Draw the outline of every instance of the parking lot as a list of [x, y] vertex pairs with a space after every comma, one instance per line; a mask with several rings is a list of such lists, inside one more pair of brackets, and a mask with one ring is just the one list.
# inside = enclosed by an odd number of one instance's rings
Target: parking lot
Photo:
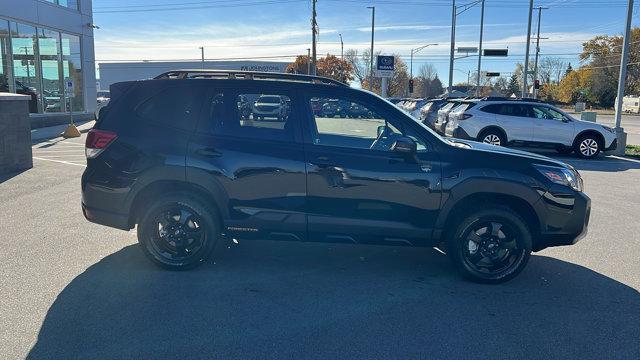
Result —
[[640, 359], [640, 205], [640, 161], [611, 157], [587, 161], [570, 157], [562, 158], [580, 170], [593, 206], [588, 236], [575, 246], [545, 250], [534, 255], [525, 271], [513, 281], [493, 287], [466, 282], [456, 275], [444, 255], [432, 249], [275, 242], [232, 242], [212, 261], [191, 272], [167, 272], [152, 266], [137, 248], [135, 234], [92, 224], [83, 219], [80, 207], [80, 178], [85, 164], [82, 139], [47, 140], [33, 145], [34, 169], [0, 178], [0, 191], [3, 198], [0, 263], [2, 274], [0, 285], [0, 359], [28, 358], [33, 359], [156, 358], [395, 358], [529, 358]]

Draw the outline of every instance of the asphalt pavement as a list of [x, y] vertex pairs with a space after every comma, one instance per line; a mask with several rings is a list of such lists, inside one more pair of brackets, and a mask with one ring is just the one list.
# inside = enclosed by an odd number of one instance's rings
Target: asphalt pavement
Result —
[[478, 285], [461, 280], [442, 253], [432, 249], [262, 241], [229, 243], [213, 260], [190, 272], [173, 272], [157, 269], [145, 259], [136, 244], [135, 234], [88, 223], [80, 210], [80, 178], [85, 163], [81, 156], [83, 139], [53, 140], [34, 145], [34, 169], [0, 178], [1, 201], [0, 260], [0, 359], [253, 359], [387, 358], [498, 359], [640, 359], [640, 185], [640, 161], [609, 157], [587, 160], [562, 158], [580, 170], [593, 206], [588, 236], [574, 246], [544, 250], [533, 255], [527, 269], [513, 281], [496, 286]]

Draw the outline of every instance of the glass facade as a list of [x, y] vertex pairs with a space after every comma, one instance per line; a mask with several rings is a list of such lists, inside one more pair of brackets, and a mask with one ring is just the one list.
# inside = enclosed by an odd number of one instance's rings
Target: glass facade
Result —
[[[0, 19], [0, 92], [12, 92], [30, 96], [29, 109], [31, 113], [79, 112], [84, 111], [84, 96], [81, 45], [80, 37], [43, 28], [38, 28], [28, 25]], [[59, 0], [60, 5], [75, 3], [75, 1], [65, 1]]]
[[62, 6], [70, 8], [76, 10], [78, 10], [78, 5], [79, 1], [77, 0], [44, 0], [47, 2], [53, 3]]

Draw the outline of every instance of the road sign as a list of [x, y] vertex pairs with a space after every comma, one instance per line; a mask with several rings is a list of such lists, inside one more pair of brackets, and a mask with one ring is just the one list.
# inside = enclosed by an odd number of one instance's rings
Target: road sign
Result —
[[64, 81], [66, 82], [65, 83], [66, 97], [74, 97], [74, 84], [73, 80], [69, 79]]
[[500, 75], [500, 73], [498, 72], [486, 72], [485, 75], [487, 77], [499, 77]]
[[508, 56], [508, 49], [484, 49], [483, 51], [483, 55], [491, 57], [492, 56], [500, 57], [504, 57]]
[[458, 53], [468, 53], [466, 54], [472, 53], [476, 53], [478, 52], [478, 48], [476, 47], [458, 47], [457, 50]]
[[375, 73], [377, 77], [392, 77], [395, 67], [395, 56], [388, 56], [378, 55], [376, 63]]

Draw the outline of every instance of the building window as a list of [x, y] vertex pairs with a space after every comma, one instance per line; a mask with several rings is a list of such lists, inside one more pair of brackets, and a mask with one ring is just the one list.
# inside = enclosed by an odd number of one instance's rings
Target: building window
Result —
[[60, 33], [54, 31], [43, 29], [38, 29], [38, 46], [43, 89], [42, 96], [43, 109], [45, 113], [52, 112], [59, 112], [63, 111], [62, 107], [63, 93], [63, 83], [61, 65]]
[[7, 21], [0, 20], [0, 92], [8, 92], [12, 91], [13, 84], [10, 87], [10, 81], [9, 66], [10, 62], [9, 51], [9, 26]]
[[76, 10], [78, 10], [78, 0], [45, 0], [45, 1]]
[[41, 108], [41, 83], [38, 75], [39, 71], [37, 67], [36, 54], [37, 39], [36, 28], [31, 26], [17, 23], [11, 23], [11, 39], [13, 59], [12, 63], [13, 65], [12, 70], [14, 76], [16, 93], [32, 96], [29, 102], [29, 111], [36, 114]]
[[77, 36], [63, 33], [61, 34], [62, 56], [62, 72], [64, 80], [65, 96], [66, 100], [67, 110], [75, 112], [84, 110], [83, 87], [83, 77], [81, 55], [80, 38]]

